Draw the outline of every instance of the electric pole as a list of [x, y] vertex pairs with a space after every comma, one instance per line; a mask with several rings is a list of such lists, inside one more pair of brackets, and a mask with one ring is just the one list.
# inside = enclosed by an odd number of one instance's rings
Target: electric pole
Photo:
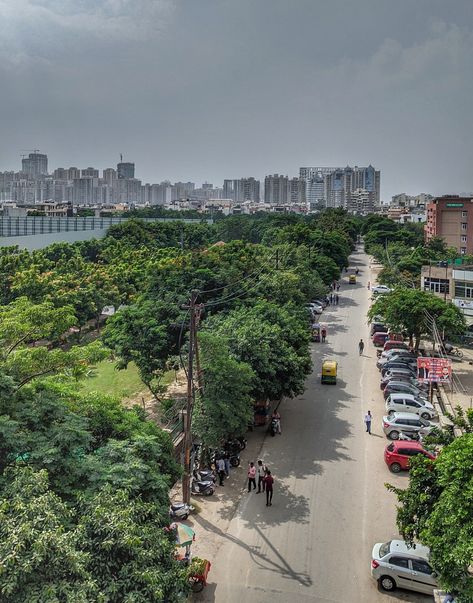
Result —
[[[188, 504], [190, 503], [191, 491], [191, 477], [192, 473], [191, 460], [192, 436], [192, 416], [194, 401], [193, 367], [197, 341], [196, 332], [196, 326], [198, 319], [196, 301], [198, 292], [194, 290], [191, 293], [190, 303], [188, 307], [190, 314], [189, 341], [188, 363], [187, 370], [187, 400], [186, 411], [184, 419], [184, 472], [182, 482], [183, 501]], [[200, 315], [200, 307], [198, 311]]]

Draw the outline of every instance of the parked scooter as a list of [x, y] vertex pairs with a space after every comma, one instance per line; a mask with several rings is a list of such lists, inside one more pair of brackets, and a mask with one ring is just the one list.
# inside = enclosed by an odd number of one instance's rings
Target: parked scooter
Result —
[[280, 420], [276, 418], [272, 418], [270, 424], [269, 430], [272, 437], [274, 437], [276, 433], [280, 432], [279, 431], [279, 422]]
[[193, 494], [206, 496], [210, 496], [214, 494], [215, 488], [213, 481], [198, 481], [193, 479], [191, 485], [191, 491]]
[[196, 469], [193, 473], [194, 478], [198, 481], [211, 481], [216, 482], [216, 475], [214, 471], [210, 469]]
[[194, 507], [185, 503], [177, 503], [175, 504], [171, 504], [169, 512], [172, 519], [186, 520], [191, 512], [194, 510]]

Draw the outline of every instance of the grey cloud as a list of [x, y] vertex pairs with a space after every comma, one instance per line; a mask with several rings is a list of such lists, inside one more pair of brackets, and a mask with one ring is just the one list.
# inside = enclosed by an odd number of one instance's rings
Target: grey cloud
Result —
[[95, 164], [100, 168], [114, 163], [120, 151], [136, 161], [138, 175], [151, 182], [165, 178], [221, 181], [225, 178], [279, 172], [295, 174], [301, 164], [374, 164], [382, 170], [382, 193], [385, 198], [399, 190], [443, 192], [472, 189], [473, 144], [470, 139], [473, 60], [473, 3], [469, 0], [358, 0], [133, 0], [0, 0], [0, 82], [0, 134], [9, 144], [0, 146], [0, 169], [18, 166], [18, 149], [38, 145], [50, 154], [52, 164]]

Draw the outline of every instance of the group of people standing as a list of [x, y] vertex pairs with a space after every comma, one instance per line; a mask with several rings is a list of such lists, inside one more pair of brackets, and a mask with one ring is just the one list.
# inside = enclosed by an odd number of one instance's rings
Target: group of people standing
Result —
[[339, 303], [339, 297], [338, 293], [330, 293], [330, 295], [328, 297], [328, 304], [331, 305], [338, 305]]
[[256, 484], [258, 484], [258, 488], [257, 493], [266, 492], [266, 506], [272, 506], [273, 489], [274, 479], [269, 469], [264, 465], [262, 460], [258, 460], [256, 467], [253, 461], [249, 463], [248, 472], [248, 492], [251, 492], [252, 489], [256, 490]]

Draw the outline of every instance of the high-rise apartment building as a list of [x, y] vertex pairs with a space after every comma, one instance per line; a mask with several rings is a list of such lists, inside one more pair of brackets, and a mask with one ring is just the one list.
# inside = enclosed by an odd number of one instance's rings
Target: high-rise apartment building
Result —
[[354, 191], [362, 189], [369, 193], [373, 207], [379, 204], [380, 196], [380, 172], [371, 165], [367, 167], [342, 167], [300, 167], [300, 179], [306, 183], [306, 198], [311, 207], [321, 206], [330, 207], [340, 207], [348, 209], [351, 205], [351, 196]]
[[33, 152], [28, 155], [28, 157], [23, 157], [22, 162], [22, 172], [26, 175], [31, 178], [35, 178], [39, 176], [48, 174], [48, 158], [46, 154], [44, 154]]
[[117, 174], [119, 179], [133, 179], [135, 176], [135, 164], [128, 162], [121, 162], [117, 164]]
[[235, 180], [228, 179], [224, 180], [223, 193], [223, 199], [232, 199], [234, 202], [239, 203], [246, 201], [260, 202], [260, 181], [255, 179], [254, 177], [248, 177]]
[[279, 173], [265, 177], [264, 192], [264, 202], [274, 205], [281, 204], [288, 204], [288, 198], [289, 180], [288, 176], [279, 175]]
[[446, 195], [435, 199], [427, 205], [427, 217], [426, 224], [424, 228], [426, 241], [428, 242], [434, 237], [440, 237], [444, 240], [448, 247], [454, 247], [460, 255], [473, 254], [473, 197], [462, 197], [455, 195]]

